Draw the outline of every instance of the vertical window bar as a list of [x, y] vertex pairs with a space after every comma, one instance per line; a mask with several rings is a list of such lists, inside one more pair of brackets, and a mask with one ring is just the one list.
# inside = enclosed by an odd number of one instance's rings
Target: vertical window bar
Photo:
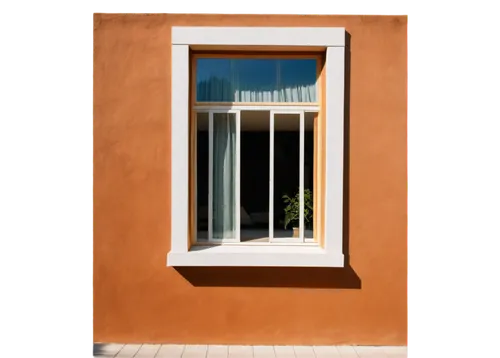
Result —
[[198, 121], [197, 117], [199, 112], [191, 112], [195, 114], [193, 120], [194, 129], [192, 132], [194, 133], [193, 144], [193, 158], [192, 160], [194, 164], [193, 166], [194, 186], [194, 197], [192, 202], [194, 215], [193, 219], [194, 223], [193, 228], [194, 228], [193, 232], [194, 240], [191, 242], [196, 242], [198, 234], [198, 223], [197, 225], [198, 217], [198, 204], [197, 206], [198, 200], [198, 194], [197, 189], [198, 191], [197, 162], [198, 158], [197, 154], [198, 142], [197, 138], [198, 136]]
[[274, 223], [274, 112], [270, 110], [270, 121], [269, 132], [270, 140], [269, 161], [270, 165], [269, 170], [269, 231], [269, 239], [270, 243], [273, 239]]
[[304, 122], [304, 111], [300, 111], [300, 145], [299, 149], [300, 153], [299, 166], [299, 211], [300, 209], [299, 216], [299, 231], [300, 241], [302, 242], [306, 241], [304, 239], [304, 139], [305, 135]]
[[236, 193], [235, 194], [236, 198], [235, 202], [236, 208], [235, 207], [236, 219], [236, 241], [239, 242], [241, 241], [240, 234], [240, 224], [241, 218], [240, 207], [241, 209], [240, 200], [241, 200], [240, 195], [240, 176], [241, 144], [240, 146], [241, 140], [241, 111], [237, 110], [236, 113], [236, 152], [237, 150], [236, 157], [236, 172], [235, 189]]
[[212, 189], [213, 183], [213, 111], [209, 111], [209, 134], [208, 132], [209, 140], [209, 172], [208, 179], [209, 183], [208, 198], [208, 241], [211, 242], [213, 235], [213, 225], [212, 220], [213, 214], [212, 209], [213, 211], [213, 187]]

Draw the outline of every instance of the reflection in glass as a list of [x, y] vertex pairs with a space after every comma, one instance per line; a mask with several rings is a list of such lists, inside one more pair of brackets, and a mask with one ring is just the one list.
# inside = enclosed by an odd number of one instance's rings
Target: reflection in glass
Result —
[[198, 102], [317, 102], [316, 85], [316, 59], [241, 59], [219, 58], [198, 58], [196, 66], [196, 98]]

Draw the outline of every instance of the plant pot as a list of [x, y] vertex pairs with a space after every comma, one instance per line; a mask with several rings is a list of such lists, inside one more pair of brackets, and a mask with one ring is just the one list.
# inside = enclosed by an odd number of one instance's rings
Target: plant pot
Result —
[[299, 232], [299, 228], [297, 227], [293, 227], [293, 236], [294, 238], [298, 238], [300, 234]]

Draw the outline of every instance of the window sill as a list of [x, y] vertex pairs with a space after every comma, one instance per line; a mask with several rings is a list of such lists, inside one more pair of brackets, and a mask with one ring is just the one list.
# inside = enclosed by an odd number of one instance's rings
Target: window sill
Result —
[[230, 266], [234, 267], [239, 266], [247, 267], [251, 266], [262, 267], [344, 267], [344, 257], [342, 253], [328, 251], [318, 246], [307, 246], [297, 245], [293, 246], [273, 245], [220, 245], [218, 246], [194, 246], [187, 252], [169, 252], [167, 259], [167, 266]]

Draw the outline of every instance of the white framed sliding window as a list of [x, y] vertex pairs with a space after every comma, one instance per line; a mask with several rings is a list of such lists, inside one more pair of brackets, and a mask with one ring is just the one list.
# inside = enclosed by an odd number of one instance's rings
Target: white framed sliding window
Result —
[[[195, 137], [195, 154], [199, 149], [206, 154], [205, 161], [196, 154], [194, 160], [196, 164], [193, 169], [195, 174], [195, 202], [206, 194], [207, 203], [202, 210], [195, 210], [195, 244], [211, 243], [215, 244], [244, 242], [253, 245], [252, 239], [263, 238], [257, 243], [314, 243], [316, 239], [312, 237], [306, 239], [304, 232], [305, 226], [305, 169], [305, 113], [310, 114], [318, 113], [313, 109], [306, 107], [301, 109], [276, 106], [263, 112], [261, 105], [254, 108], [236, 106], [232, 109], [199, 110], [195, 112], [195, 125], [197, 132], [201, 130], [206, 133], [206, 140], [202, 143], [198, 143]], [[269, 161], [269, 185], [268, 204], [268, 227], [267, 234], [258, 235], [258, 229], [246, 227], [242, 234], [242, 211], [243, 205], [241, 197], [241, 166], [242, 110], [252, 118], [249, 112], [266, 113], [269, 124], [268, 129], [262, 128], [269, 133], [269, 146], [267, 150]], [[288, 170], [292, 169], [292, 177], [296, 175], [296, 180], [291, 189], [290, 184], [295, 181], [288, 178], [288, 197], [295, 199], [293, 216], [289, 220], [279, 206], [277, 212], [275, 200], [282, 200], [284, 179], [275, 181], [275, 137], [277, 132], [283, 146], [283, 140], [288, 144], [297, 142], [296, 151], [287, 154], [286, 169], [277, 169], [289, 177]], [[197, 231], [196, 223], [205, 219], [206, 225], [202, 225], [206, 231]], [[265, 171], [265, 167], [254, 167], [251, 172], [262, 175]], [[196, 173], [201, 170], [207, 171], [203, 179], [198, 178]], [[197, 192], [205, 185], [205, 194]], [[258, 192], [251, 195], [268, 195], [262, 192]], [[256, 124], [246, 123], [255, 129]], [[307, 221], [311, 221], [312, 213]], [[283, 165], [283, 159], [278, 161]]]

